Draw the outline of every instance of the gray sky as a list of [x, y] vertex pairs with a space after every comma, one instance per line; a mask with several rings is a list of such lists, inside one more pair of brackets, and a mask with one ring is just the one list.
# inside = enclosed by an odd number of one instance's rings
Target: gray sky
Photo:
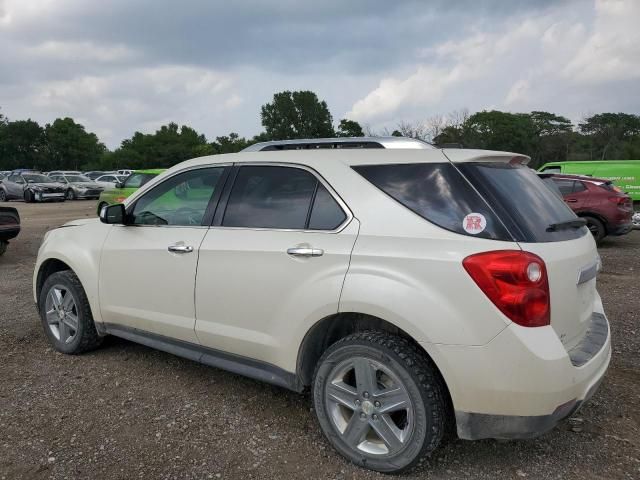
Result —
[[249, 137], [261, 131], [259, 109], [276, 91], [310, 89], [328, 102], [336, 123], [346, 116], [374, 129], [393, 128], [401, 121], [419, 121], [465, 108], [471, 111], [494, 108], [511, 111], [549, 110], [577, 121], [587, 114], [603, 111], [640, 112], [640, 27], [640, 0], [433, 0], [429, 1], [337, 0], [310, 1], [294, 0], [250, 1], [182, 0], [0, 0], [0, 112], [12, 119], [31, 118], [45, 124], [58, 117], [71, 116], [95, 133], [112, 149], [136, 131], [151, 132], [170, 121], [191, 125], [210, 139], [234, 131]]

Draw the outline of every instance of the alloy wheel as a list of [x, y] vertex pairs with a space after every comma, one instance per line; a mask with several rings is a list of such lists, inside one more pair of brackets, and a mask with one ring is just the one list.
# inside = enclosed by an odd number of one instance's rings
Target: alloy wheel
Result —
[[334, 367], [325, 388], [325, 398], [329, 416], [335, 428], [350, 447], [370, 455], [392, 455], [402, 450], [410, 438], [414, 427], [414, 408], [407, 389], [393, 372], [381, 363], [365, 357], [354, 357]]
[[55, 285], [50, 290], [46, 298], [45, 308], [47, 324], [54, 337], [59, 341], [63, 343], [72, 343], [78, 332], [78, 311], [75, 299], [70, 290], [61, 285]]

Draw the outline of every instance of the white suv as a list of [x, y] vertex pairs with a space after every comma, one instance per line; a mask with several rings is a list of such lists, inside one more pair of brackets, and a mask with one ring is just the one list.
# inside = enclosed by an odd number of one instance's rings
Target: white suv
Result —
[[72, 354], [97, 347], [103, 335], [110, 334], [297, 391], [310, 387], [320, 427], [333, 446], [352, 462], [378, 471], [395, 472], [411, 467], [440, 443], [447, 427], [455, 428], [460, 439], [525, 438], [540, 435], [577, 410], [596, 390], [610, 362], [610, 330], [595, 283], [600, 260], [592, 237], [582, 221], [525, 166], [528, 159], [512, 153], [464, 150], [362, 148], [248, 152], [199, 158], [179, 164], [146, 184], [124, 203], [103, 208], [100, 219], [77, 220], [46, 234], [36, 262], [33, 286], [45, 333], [57, 350]]

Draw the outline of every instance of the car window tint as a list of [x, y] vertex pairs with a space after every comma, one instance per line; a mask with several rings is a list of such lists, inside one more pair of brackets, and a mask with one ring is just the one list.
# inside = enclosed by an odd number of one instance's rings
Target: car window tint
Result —
[[553, 179], [553, 180], [555, 184], [556, 184], [563, 196], [566, 195], [573, 193], [574, 183], [576, 183], [572, 180], [556, 178]]
[[308, 228], [312, 230], [334, 230], [343, 223], [346, 218], [346, 214], [326, 188], [319, 182], [311, 214]]
[[575, 181], [574, 184], [573, 192], [576, 193], [578, 193], [587, 190], [586, 186], [580, 181]]
[[188, 171], [170, 178], [151, 189], [138, 200], [128, 218], [128, 223], [138, 225], [200, 226], [208, 205], [225, 167], [215, 167]]
[[394, 164], [357, 166], [352, 168], [385, 193], [421, 217], [443, 228], [460, 234], [485, 238], [505, 240], [512, 240], [512, 237], [484, 200], [451, 163], [419, 163], [415, 164]]
[[240, 168], [228, 201], [222, 224], [223, 226], [236, 227], [296, 229], [304, 229], [317, 180], [311, 173], [300, 168], [271, 166], [245, 166]]

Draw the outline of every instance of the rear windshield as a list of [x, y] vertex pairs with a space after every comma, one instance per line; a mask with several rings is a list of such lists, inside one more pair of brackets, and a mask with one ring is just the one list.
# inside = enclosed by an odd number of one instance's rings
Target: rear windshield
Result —
[[[588, 233], [586, 228], [564, 227], [560, 224], [577, 218], [570, 208], [556, 195], [550, 194], [550, 191], [532, 170], [524, 165], [503, 163], [465, 163], [457, 165], [459, 169], [484, 198], [492, 207], [516, 241], [529, 242], [549, 242], [575, 239]], [[556, 229], [550, 227], [557, 224]]]
[[[557, 225], [577, 218], [556, 193], [542, 182], [534, 171], [525, 166], [500, 163], [467, 163], [456, 165], [449, 163], [420, 163], [416, 164], [370, 165], [353, 167], [358, 173], [395, 200], [425, 219], [443, 228], [460, 234], [498, 240], [529, 242], [550, 242], [577, 238], [589, 232], [586, 228], [568, 228]], [[557, 228], [549, 228], [555, 224]]]

